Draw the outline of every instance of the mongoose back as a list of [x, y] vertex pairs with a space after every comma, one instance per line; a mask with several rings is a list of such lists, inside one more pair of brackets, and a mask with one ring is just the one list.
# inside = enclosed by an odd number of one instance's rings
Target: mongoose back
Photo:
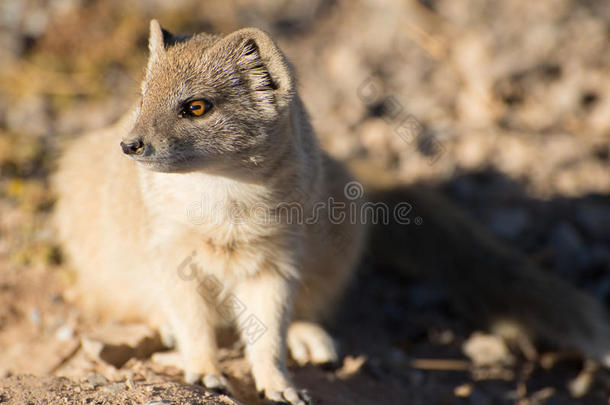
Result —
[[[299, 364], [335, 362], [337, 355], [332, 339], [318, 323], [331, 314], [358, 263], [367, 230], [364, 221], [332, 218], [331, 205], [360, 206], [366, 203], [345, 192], [352, 179], [344, 167], [321, 151], [295, 87], [294, 75], [284, 55], [266, 33], [249, 27], [224, 36], [209, 35], [173, 36], [153, 20], [150, 25], [149, 58], [139, 101], [116, 125], [78, 138], [63, 155], [54, 183], [59, 196], [55, 219], [66, 250], [79, 274], [76, 287], [81, 305], [106, 317], [144, 320], [156, 327], [170, 330], [182, 355], [186, 382], [200, 382], [211, 389], [228, 390], [227, 382], [220, 372], [216, 356], [215, 326], [232, 323], [241, 335], [257, 389], [269, 400], [291, 404], [309, 403], [307, 395], [292, 384], [284, 363], [288, 351]], [[528, 261], [488, 239], [487, 235], [458, 214], [443, 214], [451, 207], [418, 191], [405, 194], [426, 212], [426, 227], [378, 226], [373, 229], [373, 251], [397, 264], [446, 283], [457, 304], [472, 318], [493, 323], [497, 315], [519, 323], [533, 333], [607, 361], [609, 329], [602, 309], [595, 301], [531, 265]], [[405, 193], [381, 193], [391, 209]]]

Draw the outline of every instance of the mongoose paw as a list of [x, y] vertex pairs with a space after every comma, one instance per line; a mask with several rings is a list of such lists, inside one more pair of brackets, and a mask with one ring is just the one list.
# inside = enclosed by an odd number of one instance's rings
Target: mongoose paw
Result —
[[292, 323], [288, 329], [287, 338], [287, 344], [292, 358], [300, 365], [304, 365], [308, 363], [319, 365], [326, 364], [335, 364], [338, 360], [338, 356], [335, 343], [325, 330], [315, 323], [298, 321]]
[[230, 395], [232, 390], [228, 381], [223, 375], [219, 374], [206, 374], [201, 380], [204, 386], [209, 389], [222, 394]]
[[227, 379], [222, 375], [213, 373], [207, 374], [202, 377], [201, 374], [195, 373], [185, 373], [185, 381], [190, 384], [196, 384], [200, 383], [206, 388], [210, 390], [221, 394], [230, 395], [232, 391], [231, 387]]
[[163, 346], [167, 348], [175, 348], [176, 346], [176, 339], [173, 330], [169, 324], [165, 324], [160, 327], [159, 332], [159, 333]]
[[304, 390], [298, 390], [294, 388], [290, 387], [280, 391], [273, 391], [269, 393], [265, 392], [263, 394], [264, 397], [269, 400], [272, 404], [291, 405], [312, 405], [312, 400], [308, 393]]

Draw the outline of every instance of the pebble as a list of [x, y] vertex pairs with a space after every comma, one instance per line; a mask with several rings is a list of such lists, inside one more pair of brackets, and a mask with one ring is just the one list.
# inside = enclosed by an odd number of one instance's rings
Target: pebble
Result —
[[344, 358], [342, 367], [337, 371], [337, 376], [342, 379], [345, 379], [355, 374], [359, 373], [362, 368], [366, 363], [366, 357], [361, 355], [362, 356], [354, 357], [349, 355]]
[[468, 383], [455, 387], [454, 390], [454, 395], [458, 397], [464, 398], [468, 397], [472, 394], [473, 388], [472, 384]]
[[93, 374], [92, 374], [87, 377], [87, 382], [93, 386], [94, 387], [105, 385], [108, 383], [108, 379], [104, 376], [102, 374], [97, 373]]
[[126, 388], [126, 384], [122, 382], [118, 382], [120, 383], [114, 383], [103, 387], [104, 390], [107, 390], [111, 392], [117, 392], [125, 389]]
[[72, 327], [68, 325], [63, 325], [56, 330], [55, 335], [58, 340], [63, 341], [67, 341], [73, 338], [74, 334], [74, 331]]
[[469, 357], [476, 366], [487, 366], [501, 364], [512, 364], [514, 359], [502, 338], [494, 335], [485, 334], [478, 332], [474, 332], [464, 343], [462, 349], [465, 355]]

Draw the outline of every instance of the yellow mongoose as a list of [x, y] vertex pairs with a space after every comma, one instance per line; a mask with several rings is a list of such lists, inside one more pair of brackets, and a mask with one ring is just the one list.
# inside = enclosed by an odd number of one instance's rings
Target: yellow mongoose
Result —
[[[241, 332], [257, 389], [271, 400], [292, 404], [306, 404], [308, 397], [292, 385], [284, 364], [287, 349], [298, 363], [323, 363], [337, 360], [333, 341], [317, 322], [330, 313], [348, 282], [363, 249], [365, 226], [353, 218], [333, 217], [332, 205], [365, 204], [346, 191], [351, 179], [343, 167], [320, 151], [295, 86], [293, 74], [282, 52], [265, 32], [246, 28], [225, 36], [201, 34], [175, 37], [153, 20], [150, 27], [150, 56], [142, 88], [141, 102], [114, 126], [79, 138], [62, 158], [55, 182], [59, 197], [55, 218], [67, 251], [79, 273], [77, 285], [82, 305], [105, 315], [125, 319], [143, 319], [158, 327], [169, 325], [183, 357], [186, 380], [215, 389], [227, 389], [216, 360], [215, 326], [231, 322]], [[456, 302], [476, 321], [517, 320], [531, 332], [607, 361], [610, 334], [602, 309], [594, 300], [546, 274], [494, 241], [430, 193], [415, 189], [381, 194], [391, 211], [402, 201], [417, 201], [416, 209], [425, 209], [426, 226], [383, 226], [373, 231], [373, 252], [446, 283]]]
[[[285, 367], [286, 341], [297, 362], [325, 363], [337, 360], [332, 338], [316, 323], [334, 304], [356, 264], [364, 237], [364, 227], [346, 220], [331, 226], [325, 204], [316, 209], [319, 220], [304, 221], [316, 203], [330, 199], [348, 202], [343, 189], [350, 179], [344, 168], [320, 152], [295, 87], [293, 74], [284, 56], [268, 35], [258, 29], [242, 29], [224, 37], [202, 34], [176, 39], [153, 20], [150, 27], [150, 57], [142, 87], [142, 102], [113, 127], [80, 138], [63, 156], [55, 182], [60, 196], [56, 218], [67, 251], [79, 271], [78, 286], [85, 306], [115, 317], [144, 319], [160, 327], [167, 321], [183, 357], [187, 382], [201, 381], [210, 388], [227, 388], [217, 363], [214, 326], [231, 320], [241, 331], [257, 389], [271, 400], [301, 405], [306, 396], [293, 387]], [[327, 242], [335, 234], [342, 239], [341, 245]]]

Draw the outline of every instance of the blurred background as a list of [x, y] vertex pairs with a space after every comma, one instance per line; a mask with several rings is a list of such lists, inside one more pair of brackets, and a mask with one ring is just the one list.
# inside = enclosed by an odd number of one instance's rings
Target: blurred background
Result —
[[[610, 305], [610, 8], [605, 0], [488, 1], [414, 0], [202, 1], [0, 0], [0, 360], [0, 376], [29, 372], [83, 377], [94, 371], [119, 379], [141, 366], [151, 375], [164, 375], [145, 360], [130, 359], [126, 366], [90, 364], [71, 365], [91, 321], [63, 301], [62, 291], [72, 278], [47, 223], [55, 199], [47, 181], [64, 142], [86, 131], [113, 123], [137, 98], [146, 58], [149, 19], [156, 18], [173, 33], [209, 32], [226, 33], [245, 26], [255, 26], [271, 32], [295, 67], [301, 93], [323, 147], [340, 160], [364, 159], [407, 184], [422, 182], [432, 184], [499, 237], [541, 264]], [[401, 403], [406, 394], [415, 403], [607, 403], [610, 380], [604, 373], [591, 377], [578, 361], [566, 360], [546, 369], [540, 363], [525, 369], [507, 360], [500, 343], [487, 336], [503, 355], [486, 365], [487, 375], [471, 371], [475, 360], [463, 347], [473, 339], [470, 329], [449, 309], [443, 292], [421, 281], [386, 278], [379, 282], [365, 268], [355, 289], [384, 313], [372, 324], [366, 308], [348, 318], [353, 322], [362, 317], [385, 344], [381, 348], [352, 335], [353, 330], [337, 328], [352, 356], [340, 375], [309, 369], [297, 371], [297, 379], [331, 403], [372, 403], [383, 392], [389, 403]], [[465, 362], [432, 364], [424, 371], [410, 365], [410, 357], [421, 353]], [[378, 287], [364, 291], [362, 280]]]

